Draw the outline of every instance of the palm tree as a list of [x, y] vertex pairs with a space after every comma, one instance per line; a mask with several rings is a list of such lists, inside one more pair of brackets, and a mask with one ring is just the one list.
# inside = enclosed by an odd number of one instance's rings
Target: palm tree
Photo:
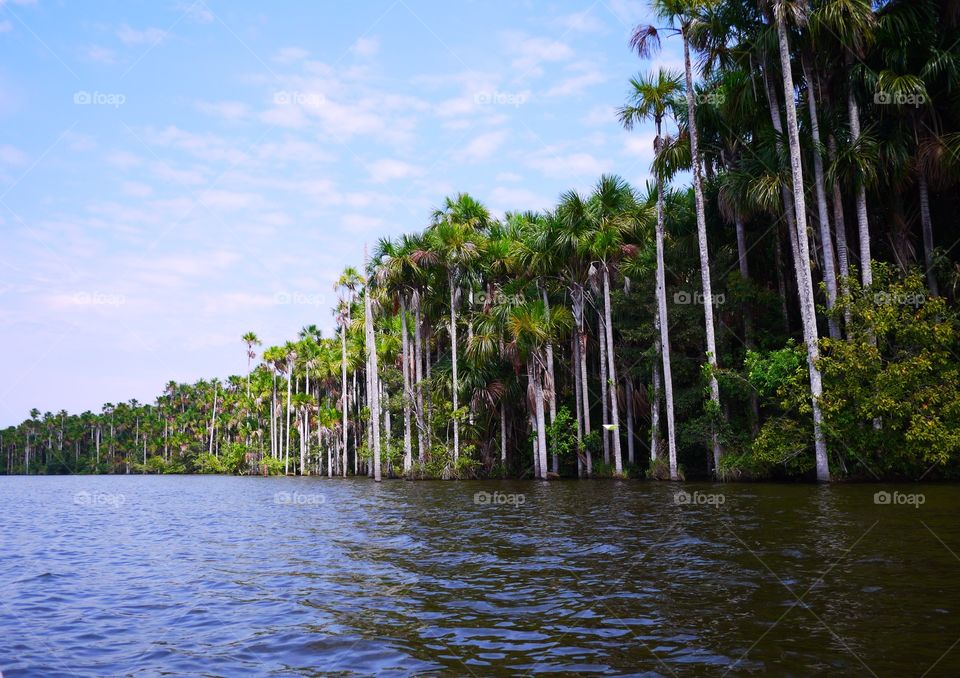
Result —
[[242, 336], [242, 340], [246, 345], [246, 351], [248, 360], [247, 379], [247, 396], [250, 397], [250, 365], [252, 360], [256, 358], [256, 353], [253, 347], [262, 345], [262, 342], [254, 332], [251, 331], [246, 333]]
[[[365, 343], [367, 358], [368, 390], [368, 399], [370, 410], [370, 429], [372, 437], [372, 453], [373, 477], [376, 482], [381, 482], [381, 450], [380, 427], [380, 397], [377, 350], [373, 319], [372, 302], [372, 296], [370, 287], [366, 286], [363, 293], [364, 303]], [[365, 268], [370, 271], [367, 249], [365, 244], [364, 248]]]
[[360, 274], [352, 267], [346, 267], [333, 287], [341, 292], [340, 300], [337, 310], [337, 323], [340, 329], [341, 339], [341, 402], [342, 430], [342, 476], [347, 477], [348, 431], [348, 400], [347, 377], [347, 335], [351, 322], [351, 307], [354, 302], [356, 291], [361, 282]]
[[[701, 274], [704, 307], [710, 396], [716, 414], [720, 413], [719, 385], [716, 377], [717, 363], [717, 354], [714, 325], [712, 287], [704, 202], [701, 158], [698, 143], [697, 112], [690, 54], [690, 35], [695, 19], [695, 12], [700, 4], [697, 0], [653, 0], [653, 6], [658, 15], [672, 25], [679, 22], [679, 29], [674, 29], [682, 38], [684, 54], [685, 86], [689, 138]], [[648, 25], [640, 25], [634, 31], [630, 43], [640, 56], [645, 59], [659, 49], [660, 41], [658, 28]], [[715, 471], [719, 470], [721, 451], [718, 433], [714, 430], [712, 434], [713, 462]]]
[[452, 363], [452, 382], [451, 386], [453, 410], [454, 464], [459, 460], [459, 402], [457, 324], [457, 308], [460, 295], [460, 285], [470, 266], [480, 256], [483, 240], [482, 231], [486, 229], [490, 220], [489, 212], [483, 205], [468, 195], [462, 193], [453, 198], [447, 197], [442, 208], [434, 211], [432, 224], [428, 232], [429, 245], [434, 254], [434, 262], [438, 262], [446, 269], [450, 304], [450, 336]]
[[[678, 480], [673, 397], [673, 386], [665, 284], [664, 247], [665, 228], [664, 219], [664, 178], [661, 171], [655, 171], [657, 188], [656, 211], [656, 304], [655, 323], [659, 333], [658, 353], [661, 355], [666, 406], [668, 441], [668, 458], [671, 480]], [[658, 155], [662, 148], [662, 120], [671, 107], [681, 86], [680, 75], [661, 69], [655, 74], [649, 74], [631, 79], [632, 90], [629, 103], [619, 109], [618, 114], [622, 125], [630, 131], [638, 121], [653, 119], [655, 124], [654, 154]], [[651, 450], [651, 457], [656, 460], [658, 431], [654, 420]], [[659, 407], [659, 392], [654, 388], [654, 408]], [[657, 381], [658, 368], [653, 366], [655, 385]]]
[[786, 23], [788, 16], [799, 23], [805, 20], [802, 6], [781, 0], [773, 3], [781, 62], [795, 210], [796, 238], [800, 255], [796, 260], [797, 285], [800, 293], [804, 337], [807, 348], [807, 356], [812, 406], [817, 477], [820, 482], [826, 482], [830, 480], [826, 442], [822, 426], [820, 403], [822, 395], [822, 377], [817, 364], [819, 352], [813, 293], [812, 279], [809, 264], [810, 259], [807, 234], [805, 197], [802, 171], [800, 142]]

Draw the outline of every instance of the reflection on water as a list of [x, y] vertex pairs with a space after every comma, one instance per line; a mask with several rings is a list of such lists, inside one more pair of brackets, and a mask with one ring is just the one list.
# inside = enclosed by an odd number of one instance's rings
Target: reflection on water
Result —
[[960, 496], [954, 486], [887, 487], [888, 492], [922, 493], [923, 502], [874, 499], [874, 486], [678, 485], [632, 482], [474, 483], [206, 477], [0, 477], [0, 668], [5, 676], [228, 675], [519, 675], [532, 673], [682, 675], [818, 674], [955, 676], [960, 672]]

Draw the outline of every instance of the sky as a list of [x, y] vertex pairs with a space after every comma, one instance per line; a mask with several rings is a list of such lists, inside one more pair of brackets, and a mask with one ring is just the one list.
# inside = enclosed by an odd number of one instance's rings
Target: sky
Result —
[[625, 101], [629, 76], [659, 66], [682, 68], [681, 45], [669, 38], [655, 61], [641, 62], [627, 47], [632, 26], [650, 20], [647, 3], [637, 0], [584, 2], [373, 0], [361, 2], [131, 1], [0, 0], [0, 427], [26, 419], [29, 411], [98, 411], [104, 402], [153, 402], [170, 379], [185, 382], [246, 372], [246, 351], [239, 337], [252, 329], [268, 346], [293, 339], [301, 327], [315, 323], [331, 336], [335, 281], [344, 267], [362, 265], [364, 244], [422, 229], [445, 196], [468, 191], [493, 211], [549, 208], [566, 189], [588, 191], [602, 173], [616, 173], [640, 187], [648, 179], [653, 135], [649, 127], [623, 132], [614, 111]]

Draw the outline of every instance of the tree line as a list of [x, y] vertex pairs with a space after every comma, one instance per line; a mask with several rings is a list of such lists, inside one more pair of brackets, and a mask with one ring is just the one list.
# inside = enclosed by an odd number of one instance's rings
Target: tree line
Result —
[[0, 469], [7, 473], [108, 472], [211, 472], [428, 477], [619, 477], [752, 479], [761, 478], [940, 478], [956, 476], [960, 437], [960, 339], [957, 312], [960, 272], [955, 253], [960, 175], [960, 4], [946, 0], [870, 2], [866, 0], [779, 1], [657, 0], [651, 3], [660, 24], [636, 26], [628, 45], [643, 60], [653, 59], [664, 40], [676, 40], [683, 48], [684, 70], [646, 69], [625, 81], [626, 96], [616, 115], [626, 130], [650, 124], [654, 135], [650, 183], [634, 187], [616, 175], [603, 175], [589, 192], [566, 191], [549, 211], [511, 211], [499, 219], [467, 192], [447, 197], [419, 230], [377, 242], [361, 269], [346, 268], [338, 281], [334, 337], [308, 325], [290, 343], [264, 348], [254, 332], [243, 335], [247, 374], [168, 386], [154, 403], [107, 403], [99, 413], [31, 413], [30, 419], [0, 432]]

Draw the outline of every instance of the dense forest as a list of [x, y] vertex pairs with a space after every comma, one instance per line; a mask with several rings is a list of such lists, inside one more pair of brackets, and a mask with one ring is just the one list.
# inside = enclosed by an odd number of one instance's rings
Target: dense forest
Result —
[[[637, 25], [627, 47], [638, 55], [638, 74], [625, 73], [619, 123], [654, 132], [652, 183], [633, 187], [616, 175], [601, 176], [590, 192], [564, 191], [549, 212], [516, 211], [495, 219], [480, 200], [466, 193], [446, 197], [418, 231], [374, 244], [362, 269], [346, 268], [337, 283], [336, 334], [327, 338], [312, 324], [282, 346], [263, 347], [253, 331], [238, 339], [237, 352], [247, 351], [248, 373], [191, 384], [169, 383], [154, 403], [120, 402], [80, 414], [31, 412], [25, 422], [0, 431], [0, 473], [244, 473], [427, 478], [506, 477], [794, 478], [809, 479], [954, 478], [960, 466], [960, 268], [954, 247], [960, 235], [960, 3], [950, 0], [653, 1], [658, 26]], [[653, 68], [661, 42], [683, 45], [685, 73]]]

